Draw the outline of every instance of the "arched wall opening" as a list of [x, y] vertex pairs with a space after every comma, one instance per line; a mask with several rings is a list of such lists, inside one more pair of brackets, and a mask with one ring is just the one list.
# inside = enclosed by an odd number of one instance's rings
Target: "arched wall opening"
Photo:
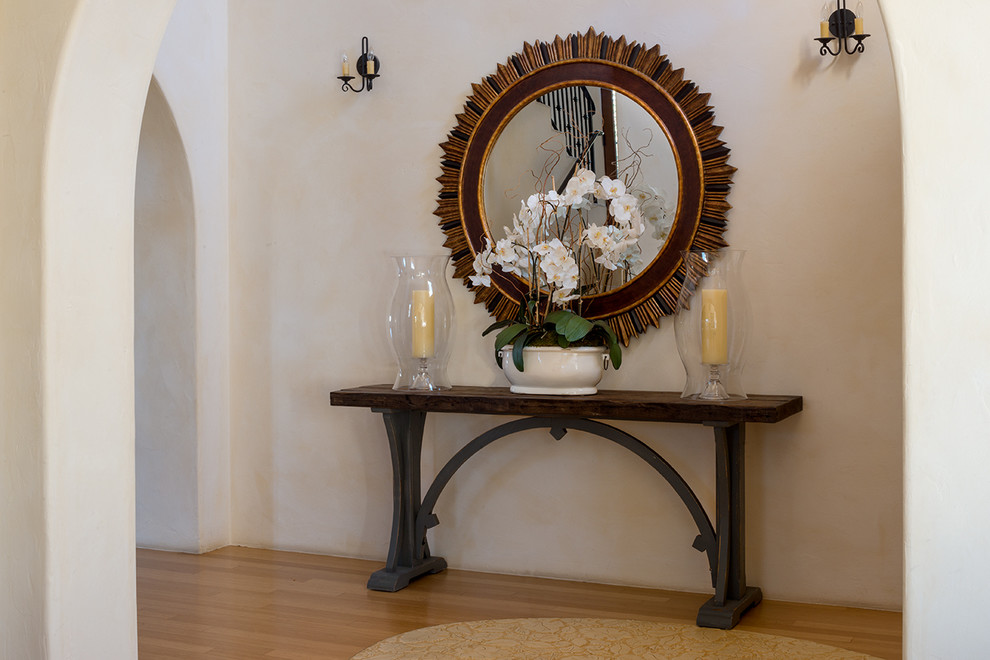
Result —
[[[230, 544], [229, 321], [227, 59], [227, 11], [225, 2], [180, 2], [173, 11], [157, 57], [147, 103], [139, 160], [135, 236], [136, 330], [150, 333], [136, 344], [137, 389], [137, 542], [140, 547], [202, 552]], [[165, 232], [161, 240], [141, 233], [145, 228]], [[151, 361], [150, 348], [158, 350], [158, 357]]]
[[134, 235], [134, 302], [136, 462], [136, 539], [138, 546], [192, 552], [199, 550], [197, 411], [195, 260], [195, 214], [192, 182], [187, 156], [174, 115], [156, 78], [150, 84], [141, 129], [136, 176]]

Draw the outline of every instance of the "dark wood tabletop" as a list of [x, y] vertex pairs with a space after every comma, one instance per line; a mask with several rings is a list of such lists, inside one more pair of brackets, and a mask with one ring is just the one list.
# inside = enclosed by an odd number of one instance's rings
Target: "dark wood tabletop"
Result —
[[602, 390], [593, 395], [579, 396], [512, 394], [507, 387], [456, 386], [449, 390], [433, 391], [394, 390], [391, 385], [381, 384], [344, 389], [332, 392], [330, 396], [331, 405], [397, 410], [419, 410], [430, 412], [465, 413], [528, 416], [561, 416], [626, 420], [692, 423], [720, 422], [735, 423], [741, 422], [776, 423], [803, 410], [802, 396], [786, 395], [750, 395], [747, 399], [721, 402], [681, 399], [680, 393], [630, 390]]

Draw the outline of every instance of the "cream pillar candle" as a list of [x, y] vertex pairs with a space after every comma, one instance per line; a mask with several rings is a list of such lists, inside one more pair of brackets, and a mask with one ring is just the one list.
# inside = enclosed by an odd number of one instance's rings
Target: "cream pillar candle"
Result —
[[858, 17], [854, 19], [855, 30], [854, 34], [860, 35], [864, 34], [864, 19]]
[[728, 364], [727, 290], [723, 289], [702, 289], [702, 362], [706, 364]]
[[343, 53], [341, 63], [342, 76], [345, 77], [349, 76], [349, 63], [347, 55]]
[[366, 71], [367, 75], [373, 75], [376, 73], [375, 68], [375, 62], [374, 55], [369, 52], [366, 59]]
[[435, 355], [434, 333], [434, 301], [428, 290], [412, 290], [412, 353], [415, 358], [429, 358]]
[[829, 20], [831, 16], [831, 12], [827, 0], [822, 6], [820, 13], [820, 34], [821, 38], [831, 38]]

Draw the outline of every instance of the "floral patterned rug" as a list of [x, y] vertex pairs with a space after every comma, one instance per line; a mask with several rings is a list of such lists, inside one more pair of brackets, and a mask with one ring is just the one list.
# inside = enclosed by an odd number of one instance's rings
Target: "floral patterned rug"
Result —
[[669, 659], [688, 660], [718, 658], [857, 660], [873, 657], [812, 642], [765, 634], [733, 630], [727, 631], [684, 625], [640, 621], [584, 618], [526, 618], [455, 623], [413, 630], [384, 640], [354, 656], [351, 660], [436, 659], [519, 659], [566, 660], [582, 658], [619, 659]]

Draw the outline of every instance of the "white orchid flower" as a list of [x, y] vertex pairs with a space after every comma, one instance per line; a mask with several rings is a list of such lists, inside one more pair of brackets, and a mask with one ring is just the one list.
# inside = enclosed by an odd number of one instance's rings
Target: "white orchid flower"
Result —
[[603, 253], [609, 252], [614, 249], [615, 241], [613, 237], [614, 230], [614, 226], [609, 226], [591, 225], [583, 233], [584, 242], [596, 251]]
[[533, 215], [526, 202], [522, 201], [519, 213], [513, 216], [513, 226], [516, 233], [522, 234], [530, 236], [534, 235], [538, 226], [539, 222], [538, 218]]
[[478, 274], [474, 275], [470, 275], [469, 279], [472, 285], [477, 286], [490, 287], [491, 283], [490, 274]]
[[619, 260], [610, 252], [604, 252], [595, 258], [595, 262], [610, 270], [617, 270], [618, 265], [613, 259]]
[[555, 238], [550, 242], [541, 242], [531, 247], [532, 252], [540, 257], [543, 257], [547, 255], [558, 245], [562, 246], [560, 240]]
[[630, 254], [626, 255], [624, 259], [627, 268], [631, 270], [637, 269], [641, 266], [642, 262], [641, 248], [637, 245], [635, 250]]
[[581, 168], [576, 171], [572, 178], [578, 180], [583, 189], [585, 194], [593, 192], [595, 184], [595, 173], [585, 168]]
[[545, 274], [547, 283], [555, 288], [555, 298], [559, 300], [563, 297], [569, 296], [577, 286], [578, 280], [578, 267], [572, 258], [562, 263], [543, 262], [541, 265]]
[[580, 298], [577, 294], [573, 293], [573, 289], [568, 290], [560, 289], [555, 289], [550, 300], [554, 303], [563, 303]]
[[663, 223], [655, 223], [652, 234], [652, 238], [662, 242], [665, 242], [669, 236], [671, 225]]
[[596, 196], [603, 199], [614, 199], [626, 194], [626, 187], [624, 183], [621, 179], [612, 179], [607, 176], [603, 176], [600, 180], [598, 186], [595, 191]]
[[649, 205], [641, 206], [640, 209], [646, 221], [655, 225], [664, 222], [666, 218], [662, 208], [657, 205]]
[[493, 260], [492, 245], [489, 239], [486, 238], [486, 246], [484, 250], [476, 255], [473, 264], [475, 275], [469, 276], [472, 284], [476, 286], [483, 286], [487, 287], [491, 286], [491, 281], [490, 276], [493, 266]]
[[645, 221], [639, 209], [638, 208], [632, 210], [626, 230], [628, 236], [632, 238], [637, 239], [645, 233], [646, 227]]
[[521, 267], [525, 265], [525, 250], [521, 250], [515, 243], [512, 237], [509, 237], [498, 240], [492, 252], [494, 262], [501, 267], [502, 271], [508, 274], [511, 273], [523, 275]]
[[654, 201], [655, 195], [644, 188], [637, 188], [630, 191], [626, 191], [634, 195], [642, 207]]
[[620, 196], [613, 198], [609, 205], [609, 209], [616, 221], [621, 224], [627, 224], [631, 221], [633, 212], [637, 210], [639, 204], [633, 195], [625, 194], [620, 195]]
[[560, 289], [571, 290], [576, 289], [579, 273], [579, 269], [571, 251], [558, 239], [554, 238], [548, 243], [543, 243], [534, 249], [540, 257], [540, 268], [546, 278], [547, 283]]
[[[518, 213], [513, 215], [511, 226], [505, 228], [504, 237], [492, 245], [489, 240], [485, 250], [475, 258], [472, 284], [491, 287], [491, 275], [494, 265], [506, 274], [517, 274], [529, 278], [535, 286], [550, 290], [552, 304], [561, 305], [581, 297], [577, 286], [587, 278], [596, 279], [602, 272], [593, 267], [591, 260], [609, 270], [635, 267], [643, 261], [639, 240], [650, 223], [654, 232], [669, 232], [670, 222], [665, 216], [665, 200], [654, 189], [644, 186], [627, 188], [624, 179], [605, 176], [596, 181], [593, 171], [582, 168], [576, 170], [559, 195], [554, 189], [535, 193], [521, 201]], [[595, 198], [605, 201], [606, 205], [595, 205]], [[577, 245], [587, 248], [587, 254], [577, 249]]]
[[551, 190], [544, 193], [537, 193], [530, 196], [526, 201], [526, 205], [534, 218], [537, 222], [549, 219], [552, 216], [556, 216], [562, 207], [566, 207], [563, 199], [555, 190]]
[[586, 205], [587, 201], [584, 196], [588, 192], [583, 189], [582, 183], [576, 177], [572, 177], [565, 188], [562, 199], [565, 205], [572, 208], [580, 208]]
[[569, 206], [573, 206], [583, 207], [589, 203], [584, 196], [595, 191], [595, 174], [589, 170], [583, 168], [576, 171], [568, 182], [564, 192], [564, 201]]

